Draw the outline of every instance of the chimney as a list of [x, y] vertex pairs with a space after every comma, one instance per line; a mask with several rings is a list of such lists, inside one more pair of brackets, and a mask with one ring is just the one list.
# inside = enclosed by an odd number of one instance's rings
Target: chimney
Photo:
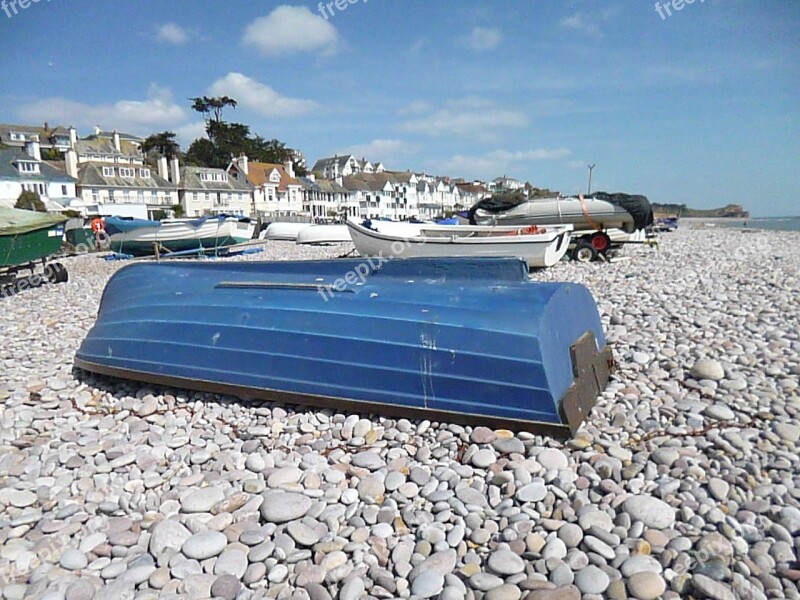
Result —
[[119, 133], [115, 130], [114, 129], [113, 136], [113, 143], [114, 147], [117, 152], [121, 152], [120, 138]]
[[172, 157], [170, 164], [170, 179], [173, 184], [179, 185], [181, 179], [180, 174], [179, 159], [176, 157]]
[[249, 175], [249, 169], [248, 158], [246, 154], [242, 153], [237, 159], [236, 163], [240, 171], [245, 175]]
[[69, 129], [70, 148], [74, 150], [75, 148], [76, 150], [77, 138], [77, 132], [74, 126], [70, 126]]
[[44, 122], [44, 127], [42, 128], [46, 131], [45, 132], [49, 131], [49, 126], [48, 122]]
[[165, 180], [169, 178], [168, 173], [168, 163], [166, 157], [160, 156], [158, 160], [158, 173], [161, 178]]
[[99, 136], [102, 130], [101, 129], [99, 126], [95, 126], [94, 129], [94, 134], [95, 136]]
[[25, 150], [28, 155], [38, 161], [40, 161], [41, 157], [39, 139], [38, 135], [34, 135], [36, 134], [30, 136], [29, 140], [25, 143]]
[[316, 181], [315, 176], [313, 173], [308, 173], [305, 177], [312, 182], [314, 182]]
[[287, 173], [289, 177], [294, 178], [295, 176], [293, 165], [293, 162], [290, 160], [288, 160], [284, 162], [284, 166]]
[[78, 166], [77, 155], [76, 151], [71, 147], [65, 154], [65, 169], [68, 176], [77, 179], [78, 177]]

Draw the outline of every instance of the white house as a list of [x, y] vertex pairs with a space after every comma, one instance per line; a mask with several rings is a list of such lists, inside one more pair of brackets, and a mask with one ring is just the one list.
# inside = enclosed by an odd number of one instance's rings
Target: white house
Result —
[[[252, 209], [254, 186], [246, 180], [241, 180], [224, 169], [185, 166], [181, 168], [176, 182], [174, 177], [175, 167], [173, 167], [173, 183], [178, 184], [180, 201], [186, 217], [196, 217], [217, 214], [232, 214], [244, 216], [250, 216]], [[173, 164], [177, 163], [177, 159], [173, 159]]]
[[345, 177], [361, 173], [371, 174], [376, 173], [381, 173], [385, 171], [384, 163], [373, 163], [362, 157], [360, 160], [350, 154], [319, 159], [315, 164], [312, 171], [317, 178], [322, 179], [334, 180]]
[[24, 149], [14, 148], [0, 148], [0, 205], [13, 207], [23, 190], [37, 193], [49, 211], [61, 211], [76, 200], [76, 179], [68, 176], [60, 170], [42, 160], [38, 140], [34, 133]]
[[50, 127], [46, 121], [42, 127], [28, 125], [6, 124], [0, 124], [0, 144], [12, 147], [24, 148], [27, 143], [35, 138], [39, 143], [41, 152], [54, 151], [58, 153], [62, 153], [69, 149], [70, 138], [68, 129], [61, 126]]
[[242, 182], [247, 182], [253, 186], [253, 208], [250, 216], [268, 219], [305, 216], [303, 207], [302, 184], [295, 176], [292, 162], [288, 161], [284, 164], [264, 163], [249, 161], [247, 156], [242, 155], [232, 161], [227, 170], [229, 175]]
[[388, 218], [396, 220], [406, 220], [419, 215], [417, 188], [418, 181], [416, 175], [411, 172], [393, 172], [385, 171], [380, 173], [360, 173], [343, 179], [343, 186], [353, 193], [359, 206], [359, 210], [361, 218]]
[[140, 148], [142, 139], [131, 135], [114, 132], [107, 133], [96, 131], [94, 135], [78, 140], [74, 127], [70, 129], [70, 148], [65, 155], [67, 174], [77, 179], [78, 194], [87, 214], [115, 214], [114, 205], [127, 204], [145, 205], [150, 216], [155, 216], [157, 211], [170, 212], [172, 207], [179, 203], [178, 186], [170, 181], [166, 157], [161, 157], [156, 172], [145, 164]]
[[317, 179], [312, 175], [300, 178], [302, 189], [303, 212], [309, 214], [314, 221], [323, 220], [340, 220], [344, 218], [360, 216], [360, 206], [355, 194], [336, 181]]

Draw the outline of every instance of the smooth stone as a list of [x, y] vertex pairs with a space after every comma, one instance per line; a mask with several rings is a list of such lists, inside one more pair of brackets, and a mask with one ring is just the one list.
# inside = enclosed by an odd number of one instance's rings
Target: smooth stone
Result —
[[197, 560], [203, 560], [217, 556], [224, 550], [228, 542], [227, 537], [222, 533], [214, 531], [205, 531], [194, 535], [187, 539], [184, 543], [181, 550], [185, 557]]
[[547, 488], [543, 482], [534, 482], [517, 489], [515, 496], [517, 500], [524, 503], [531, 502], [538, 502], [544, 499], [547, 494]]
[[[411, 585], [411, 593], [421, 598], [431, 598], [439, 594], [444, 589], [444, 576], [434, 571], [424, 571], [415, 578]], [[354, 598], [351, 600], [358, 600], [358, 598]]]
[[188, 513], [202, 513], [209, 512], [213, 506], [224, 499], [225, 495], [222, 489], [217, 487], [208, 487], [192, 492], [181, 501], [181, 512]]
[[689, 371], [693, 378], [700, 380], [720, 381], [726, 376], [722, 366], [719, 362], [712, 359], [705, 358], [696, 361]]
[[217, 559], [214, 565], [214, 574], [219, 575], [229, 575], [233, 577], [237, 580], [241, 580], [248, 566], [248, 556], [246, 552], [240, 549], [231, 547], [224, 550]]
[[610, 583], [610, 578], [604, 571], [593, 565], [587, 567], [578, 571], [575, 576], [575, 584], [582, 593], [587, 594], [602, 594], [608, 587]]
[[525, 568], [525, 564], [523, 560], [520, 556], [509, 550], [497, 550], [489, 556], [488, 563], [489, 568], [494, 572], [505, 576], [518, 574], [523, 572]]
[[312, 506], [313, 502], [310, 497], [300, 494], [280, 491], [267, 493], [263, 495], [264, 500], [260, 508], [262, 517], [268, 522], [278, 524], [296, 520], [302, 518]]
[[635, 598], [639, 600], [655, 600], [661, 596], [666, 590], [666, 583], [660, 575], [647, 571], [636, 573], [629, 578], [627, 582], [627, 588], [629, 593]]
[[471, 457], [471, 463], [478, 468], [484, 469], [493, 464], [497, 461], [497, 457], [494, 451], [487, 449], [480, 449]]
[[645, 526], [656, 529], [667, 529], [673, 527], [675, 520], [675, 512], [673, 508], [666, 503], [658, 499], [648, 496], [641, 495], [628, 498], [623, 505], [623, 510], [629, 514], [631, 518], [642, 522]]
[[171, 550], [178, 551], [191, 536], [191, 532], [182, 524], [172, 519], [166, 519], [161, 521], [151, 528], [149, 544], [149, 553], [158, 558], [167, 550]]
[[557, 449], [551, 448], [546, 448], [535, 457], [537, 462], [543, 466], [546, 470], [557, 469], [566, 469], [570, 463], [564, 453]]
[[695, 574], [691, 580], [692, 586], [694, 590], [713, 600], [736, 600], [736, 597], [730, 588], [726, 585], [701, 574]]
[[490, 573], [480, 572], [469, 577], [469, 584], [471, 588], [482, 591], [488, 591], [499, 586], [503, 585], [504, 581], [502, 578]]
[[88, 559], [86, 554], [75, 548], [68, 548], [60, 555], [59, 564], [63, 569], [70, 570], [75, 570], [84, 569], [88, 564]]
[[241, 588], [241, 585], [238, 579], [232, 575], [228, 574], [225, 574], [218, 577], [211, 586], [211, 595], [215, 598], [221, 598], [224, 600], [235, 600]]
[[299, 521], [292, 521], [287, 525], [286, 529], [290, 536], [298, 543], [305, 546], [312, 546], [321, 540], [319, 533], [310, 527]]
[[359, 577], [352, 577], [346, 581], [342, 587], [338, 596], [339, 600], [361, 600], [365, 594], [365, 585], [363, 579]]

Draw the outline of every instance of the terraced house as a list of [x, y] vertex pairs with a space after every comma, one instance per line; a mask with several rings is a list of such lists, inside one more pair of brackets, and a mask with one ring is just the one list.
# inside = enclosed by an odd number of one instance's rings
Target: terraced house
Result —
[[263, 163], [249, 161], [248, 156], [242, 155], [232, 161], [227, 170], [230, 175], [241, 182], [247, 182], [253, 186], [253, 209], [250, 216], [271, 220], [280, 217], [294, 217], [307, 216], [303, 210], [302, 184], [295, 176], [292, 162], [288, 161], [284, 164]]
[[32, 139], [27, 142], [25, 148], [0, 148], [0, 206], [13, 207], [23, 190], [37, 193], [49, 211], [57, 212], [66, 209], [76, 198], [76, 179], [68, 176], [62, 171], [42, 160], [38, 141], [35, 134], [31, 134]]
[[146, 164], [140, 149], [141, 139], [134, 136], [112, 132], [98, 132], [80, 141], [72, 135], [71, 146], [65, 156], [67, 174], [78, 179], [78, 194], [86, 209], [87, 214], [116, 214], [122, 211], [115, 205], [134, 205], [145, 206], [150, 217], [159, 211], [168, 211], [179, 202], [178, 186], [170, 181], [165, 157], [160, 160], [157, 173]]
[[180, 201], [185, 217], [197, 217], [206, 215], [227, 214], [249, 216], [253, 210], [253, 194], [255, 187], [248, 180], [240, 179], [223, 169], [186, 166], [179, 170], [180, 175], [178, 181], [172, 181], [178, 184]]

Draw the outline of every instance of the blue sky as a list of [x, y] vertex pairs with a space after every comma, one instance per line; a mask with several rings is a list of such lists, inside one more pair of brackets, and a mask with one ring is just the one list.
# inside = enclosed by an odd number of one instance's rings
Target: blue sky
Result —
[[586, 188], [587, 163], [596, 164], [593, 188], [645, 194], [653, 200], [708, 207], [741, 202], [755, 215], [798, 215], [800, 135], [800, 5], [798, 1], [697, 0], [659, 15], [653, 2], [552, 0], [489, 3], [475, 0], [357, 0], [322, 16], [317, 3], [171, 1], [110, 3], [46, 0], [10, 7], [0, 11], [0, 122], [73, 124], [85, 135], [95, 125], [144, 135], [169, 129], [179, 133], [183, 146], [202, 133], [202, 118], [190, 110], [187, 97], [226, 94], [238, 99], [239, 107], [224, 116], [303, 151], [310, 163], [321, 157], [350, 151], [398, 169], [472, 178], [493, 178], [504, 174], [570, 194]]

